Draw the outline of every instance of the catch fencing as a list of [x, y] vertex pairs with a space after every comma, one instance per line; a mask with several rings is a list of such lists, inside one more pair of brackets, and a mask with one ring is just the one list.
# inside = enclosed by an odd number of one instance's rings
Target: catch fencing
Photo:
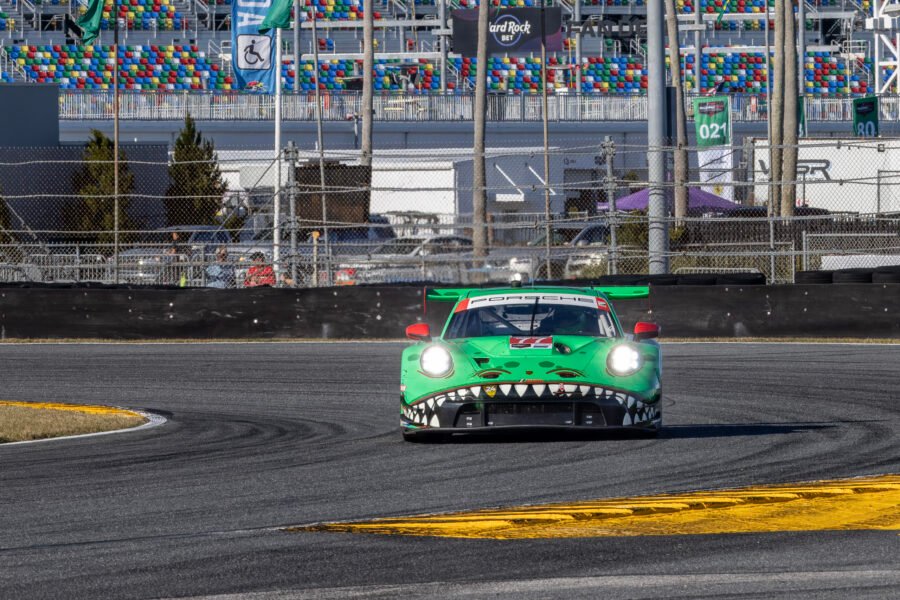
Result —
[[[233, 91], [208, 91], [124, 90], [119, 95], [119, 118], [125, 120], [180, 120], [189, 114], [199, 120], [271, 121], [276, 113], [274, 96]], [[430, 93], [404, 93], [376, 94], [373, 99], [373, 119], [377, 121], [440, 121], [447, 122], [470, 121], [474, 119], [474, 95], [470, 93]], [[624, 95], [564, 93], [558, 91], [548, 97], [548, 120], [554, 122], [643, 121], [647, 119], [648, 101], [646, 95]], [[65, 120], [108, 120], [114, 117], [113, 91], [98, 90], [60, 90], [60, 119]], [[543, 119], [542, 98], [536, 94], [490, 94], [487, 99], [487, 119], [500, 122], [539, 122]], [[805, 101], [807, 122], [853, 122], [853, 97], [826, 97], [806, 96]], [[323, 121], [344, 121], [356, 119], [362, 112], [360, 91], [326, 91], [321, 97], [321, 113]], [[764, 122], [769, 117], [765, 96], [733, 94], [731, 98], [731, 118], [733, 122]], [[282, 118], [286, 121], [316, 121], [315, 95], [307, 92], [283, 94], [282, 99]], [[900, 123], [900, 98], [894, 95], [880, 96], [880, 120], [886, 127]], [[688, 95], [688, 108], [692, 96]]]
[[[645, 274], [650, 264], [646, 147], [590, 142], [574, 147], [548, 149], [546, 174], [543, 148], [491, 149], [485, 155], [484, 217], [475, 205], [475, 163], [471, 149], [379, 150], [369, 165], [361, 165], [358, 151], [311, 151], [288, 144], [277, 160], [269, 150], [216, 150], [208, 146], [122, 146], [116, 175], [111, 142], [96, 136], [87, 146], [49, 149], [0, 149], [0, 282], [79, 282], [216, 287], [359, 285], [426, 281], [446, 284], [594, 278], [610, 274]], [[882, 139], [875, 141], [803, 140], [796, 178], [770, 182], [769, 149], [760, 139], [716, 150], [689, 148], [688, 211], [676, 211], [674, 180], [664, 184], [667, 211], [658, 221], [669, 231], [669, 245], [661, 251], [673, 275], [745, 272], [763, 274], [770, 283], [793, 283], [798, 270], [900, 266], [900, 142]], [[484, 228], [486, 244], [476, 247], [474, 233]], [[793, 200], [782, 206], [783, 189], [791, 190]]]

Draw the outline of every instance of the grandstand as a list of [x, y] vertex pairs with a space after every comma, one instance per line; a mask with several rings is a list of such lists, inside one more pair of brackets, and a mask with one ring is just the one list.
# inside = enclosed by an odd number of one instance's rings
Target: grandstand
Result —
[[[0, 20], [2, 81], [55, 82], [65, 89], [110, 89], [114, 68], [118, 68], [123, 90], [235, 90], [230, 58], [230, 0], [120, 0], [117, 8], [108, 0], [98, 45], [84, 47], [66, 35], [66, 22], [84, 12], [84, 5], [75, 0], [0, 0]], [[548, 91], [604, 95], [645, 95], [647, 76], [644, 33], [636, 26], [646, 15], [645, 0], [547, 0], [562, 7], [566, 37], [563, 52], [549, 54]], [[453, 55], [440, 23], [451, 9], [478, 6], [475, 0], [375, 0], [376, 42], [375, 92], [382, 93], [469, 93], [479, 71], [476, 58]], [[805, 54], [802, 60], [804, 93], [824, 97], [859, 95], [895, 89], [896, 57], [885, 60], [891, 53], [879, 48], [879, 30], [894, 27], [895, 21], [874, 14], [870, 0], [818, 0], [805, 2]], [[680, 20], [694, 30], [681, 33], [682, 71], [687, 91], [766, 94], [766, 0], [676, 0]], [[328, 92], [357, 90], [361, 76], [362, 0], [302, 0], [303, 28], [299, 52], [304, 59], [297, 66], [288, 36], [282, 78], [286, 90], [311, 91], [315, 85]], [[540, 94], [541, 68], [539, 56], [492, 56], [485, 70], [491, 93]], [[113, 16], [118, 15], [122, 38], [117, 57], [111, 54]], [[540, 0], [491, 0], [496, 7], [536, 6]], [[320, 54], [318, 69], [309, 58], [315, 43]], [[315, 41], [310, 28], [313, 11], [318, 25]]]

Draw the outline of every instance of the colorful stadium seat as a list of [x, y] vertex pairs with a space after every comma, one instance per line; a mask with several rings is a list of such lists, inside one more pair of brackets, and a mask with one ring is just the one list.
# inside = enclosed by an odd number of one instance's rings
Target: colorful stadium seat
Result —
[[21, 45], [6, 48], [9, 57], [24, 70], [29, 81], [58, 83], [62, 89], [108, 89], [112, 86], [114, 64], [118, 64], [120, 89], [150, 90], [162, 89], [169, 90], [233, 89], [233, 78], [225, 74], [217, 64], [211, 64], [197, 46], [183, 45], [122, 45], [116, 57], [111, 56], [111, 46], [44, 45], [40, 46]]
[[[145, 30], [176, 31], [189, 27], [189, 22], [175, 9], [173, 0], [119, 0], [118, 17], [124, 21], [128, 30]], [[102, 30], [112, 30], [114, 26], [112, 19], [114, 4], [113, 0], [106, 0], [100, 24]], [[77, 14], [82, 15], [86, 10], [86, 5], [80, 3]]]

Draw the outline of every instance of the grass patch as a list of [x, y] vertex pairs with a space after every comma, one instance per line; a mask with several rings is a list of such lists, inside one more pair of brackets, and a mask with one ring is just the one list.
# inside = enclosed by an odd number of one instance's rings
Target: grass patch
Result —
[[143, 424], [146, 420], [142, 415], [129, 411], [104, 407], [96, 407], [52, 404], [48, 405], [33, 403], [0, 401], [0, 443], [24, 441], [125, 429]]

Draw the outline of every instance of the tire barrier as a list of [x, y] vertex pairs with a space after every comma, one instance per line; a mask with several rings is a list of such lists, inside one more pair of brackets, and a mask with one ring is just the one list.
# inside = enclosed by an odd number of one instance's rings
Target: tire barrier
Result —
[[900, 283], [900, 266], [891, 266], [889, 267], [882, 267], [876, 268], [872, 275], [872, 283]]
[[[425, 302], [427, 288], [421, 285], [290, 289], [259, 288], [240, 290], [158, 287], [16, 285], [0, 287], [0, 339], [273, 339], [296, 338], [329, 339], [398, 339], [408, 324], [426, 321], [437, 334], [453, 305], [439, 302]], [[628, 332], [638, 320], [660, 323], [664, 338], [807, 337], [900, 338], [900, 283], [892, 281], [881, 283], [804, 284], [772, 286], [724, 282], [730, 275], [715, 276], [717, 285], [650, 285], [650, 297], [614, 301], [622, 326]], [[869, 276], [899, 277], [900, 270], [882, 270]]]

